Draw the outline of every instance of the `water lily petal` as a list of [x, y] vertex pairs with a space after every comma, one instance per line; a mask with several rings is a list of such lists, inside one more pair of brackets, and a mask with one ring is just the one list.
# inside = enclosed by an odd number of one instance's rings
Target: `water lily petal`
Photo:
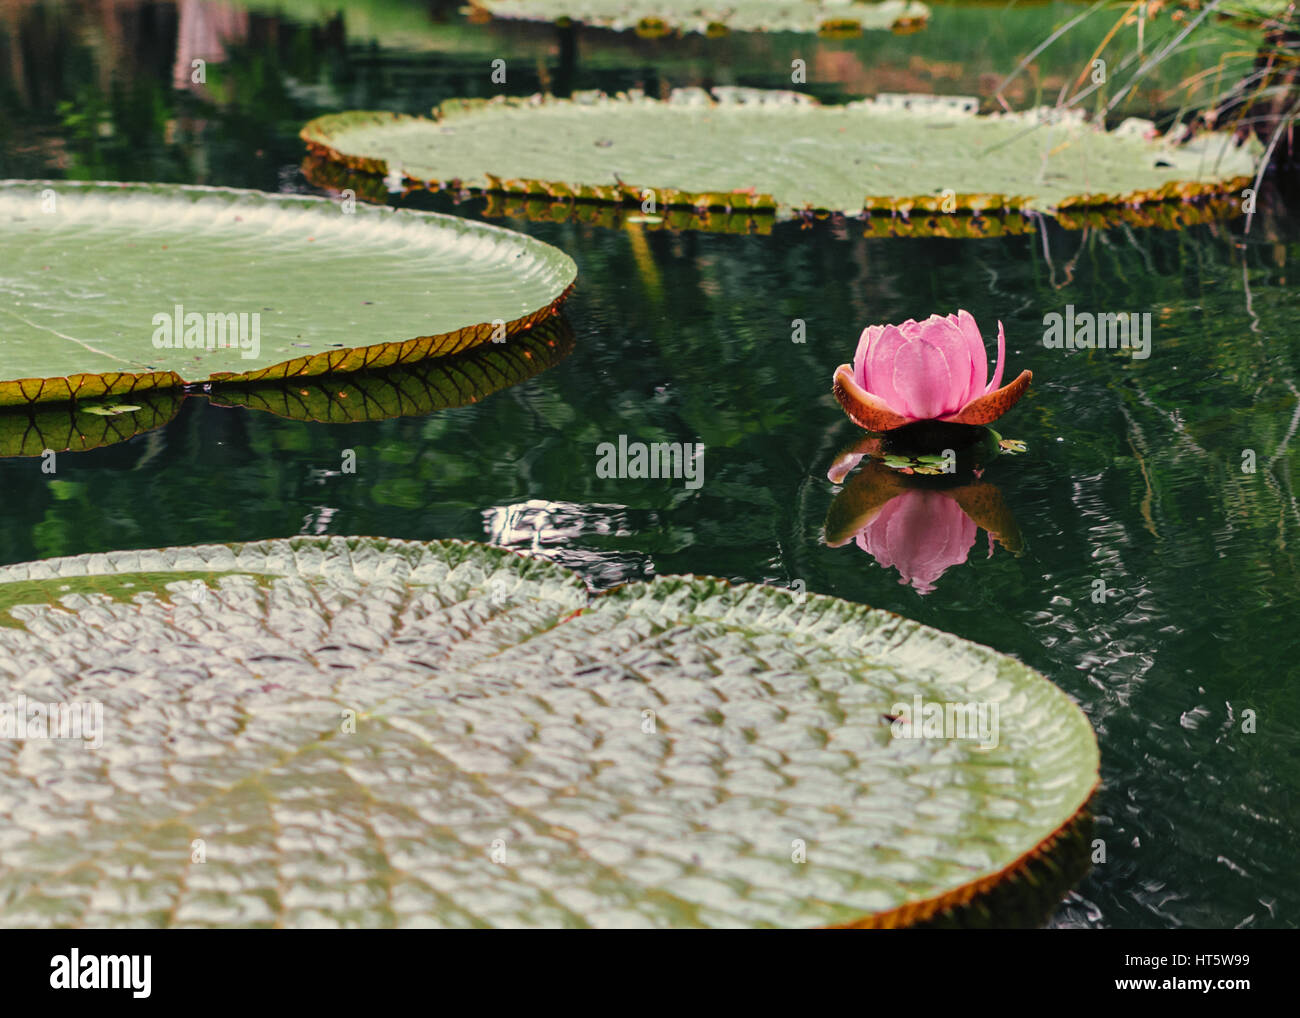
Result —
[[991, 540], [996, 539], [1004, 548], [1018, 555], [1023, 548], [1023, 539], [1015, 519], [998, 488], [987, 482], [978, 481], [946, 491], [950, 496], [955, 499], [965, 513], [980, 527], [987, 531]]
[[916, 320], [910, 318], [901, 323], [897, 327], [906, 339], [911, 340], [919, 337], [923, 335], [924, 325]]
[[[945, 416], [941, 420], [956, 423], [972, 425], [986, 425], [1005, 414], [1024, 394], [1032, 379], [1032, 371], [1025, 369], [1014, 381], [1003, 387], [973, 400], [956, 413]], [[1000, 378], [1000, 372], [995, 377], [995, 381]]]
[[834, 460], [827, 473], [828, 479], [835, 484], [840, 484], [865, 456], [865, 453], [842, 453]]
[[1003, 375], [1005, 356], [1005, 335], [1002, 322], [998, 321], [998, 356], [994, 374], [985, 391], [991, 393], [1000, 386]]
[[833, 392], [851, 418], [863, 428], [884, 432], [922, 419], [979, 425], [995, 419], [1008, 410], [1022, 395], [1033, 375], [1027, 371], [1009, 385], [1000, 388], [1006, 361], [1005, 328], [998, 321], [998, 356], [992, 379], [988, 379], [988, 353], [976, 321], [966, 309], [946, 316], [935, 314], [920, 322], [911, 318], [897, 325], [874, 325], [866, 327], [860, 335], [853, 363], [837, 369]]
[[873, 325], [865, 328], [862, 333], [856, 350], [853, 365], [853, 373], [855, 378], [863, 388], [870, 390], [870, 386], [866, 371], [866, 359], [874, 344], [879, 341], [885, 327], [881, 325]]
[[833, 384], [833, 394], [853, 422], [866, 430], [881, 432], [891, 430], [911, 422], [911, 418], [905, 416], [892, 408], [878, 396], [865, 390], [856, 382], [851, 365], [843, 364], [836, 369]]
[[960, 408], [981, 392], [970, 389], [974, 372], [973, 361], [985, 358], [982, 342], [978, 337], [978, 327], [973, 329], [977, 342], [972, 346], [970, 338], [957, 315], [942, 317], [936, 315], [932, 317], [937, 326], [928, 331], [927, 336], [943, 349], [950, 365], [953, 384], [944, 402], [948, 411]]
[[900, 327], [888, 325], [882, 327], [879, 337], [871, 343], [864, 360], [862, 373], [856, 376], [863, 389], [877, 397], [887, 406], [904, 417], [911, 417], [904, 396], [899, 393], [893, 381], [893, 366], [899, 351], [906, 346], [907, 341]]
[[838, 452], [828, 470], [827, 477], [832, 483], [841, 484], [849, 474], [856, 468], [863, 458], [881, 455], [883, 439], [878, 435], [862, 436]]
[[905, 404], [905, 413], [916, 419], [932, 419], [958, 410], [963, 404], [959, 401], [969, 385], [969, 366], [962, 341], [959, 333], [949, 331], [948, 323], [940, 318], [942, 325], [928, 328], [924, 337], [912, 340], [900, 349], [894, 359], [892, 377], [893, 385]]
[[848, 484], [832, 502], [829, 509], [824, 531], [824, 538], [828, 547], [839, 547], [858, 539], [861, 532], [891, 500], [908, 490], [904, 476], [874, 460], [869, 460], [859, 473], [849, 480]]
[[970, 385], [962, 400], [962, 405], [977, 396], [987, 392], [988, 372], [987, 353], [981, 333], [973, 317], [968, 311], [961, 310], [955, 315], [956, 323], [966, 341], [971, 361]]
[[873, 556], [882, 567], [898, 569], [901, 583], [913, 586], [921, 594], [932, 593], [936, 582], [948, 568], [965, 562], [977, 536], [977, 527], [954, 500], [942, 491], [910, 490], [890, 501], [858, 535], [858, 546]]

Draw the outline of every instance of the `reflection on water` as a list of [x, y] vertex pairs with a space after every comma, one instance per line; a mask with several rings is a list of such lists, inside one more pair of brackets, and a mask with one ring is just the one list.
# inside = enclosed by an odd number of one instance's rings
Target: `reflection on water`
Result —
[[577, 504], [531, 499], [514, 505], [491, 507], [483, 511], [483, 539], [489, 543], [546, 558], [582, 574], [592, 590], [603, 590], [623, 583], [654, 578], [654, 564], [646, 554], [615, 547], [619, 539], [635, 538], [639, 528], [646, 525], [634, 518], [645, 514], [628, 512], [627, 505]]
[[47, 457], [48, 453], [81, 452], [121, 442], [161, 427], [176, 416], [184, 396], [179, 391], [145, 390], [124, 399], [81, 403], [75, 406], [42, 404], [21, 408], [7, 407], [0, 410], [0, 457]]
[[[981, 528], [987, 532], [989, 558], [993, 555], [994, 541], [1016, 554], [1023, 548], [1017, 524], [998, 487], [976, 477], [976, 470], [944, 476], [908, 475], [880, 460], [870, 459], [853, 474], [831, 503], [826, 521], [825, 542], [834, 549], [852, 543], [876, 560], [882, 568], [897, 570], [901, 583], [912, 586], [920, 594], [930, 594], [947, 569], [966, 563]], [[828, 474], [833, 482], [851, 468], [841, 455]]]
[[184, 399], [206, 399], [211, 406], [260, 410], [293, 420], [339, 424], [375, 421], [428, 414], [475, 403], [552, 367], [572, 353], [575, 336], [567, 320], [559, 314], [509, 336], [501, 343], [486, 343], [461, 353], [388, 368], [348, 374], [311, 376], [290, 382], [247, 384], [207, 384], [180, 389], [155, 389], [75, 404], [43, 403], [0, 408], [0, 457], [32, 457], [102, 448], [163, 426], [178, 414]]
[[[567, 359], [475, 402], [385, 419], [241, 412], [189, 398], [144, 435], [60, 456], [57, 475], [41, 475], [39, 457], [0, 459], [0, 563], [104, 550], [321, 533], [483, 540], [554, 557], [598, 586], [680, 571], [791, 585], [898, 612], [1017, 656], [1077, 697], [1100, 733], [1104, 784], [1095, 808], [1107, 855], [1056, 916], [1058, 926], [1295, 926], [1300, 909], [1293, 850], [1300, 826], [1300, 719], [1295, 693], [1300, 657], [1300, 507], [1296, 499], [1300, 373], [1291, 224], [1264, 200], [1250, 234], [1223, 222], [1177, 231], [1093, 229], [981, 240], [876, 238], [831, 222], [743, 236], [506, 220], [574, 255], [581, 276], [565, 311], [578, 340]], [[365, 9], [375, 38], [416, 18], [423, 27], [407, 52], [359, 45], [336, 18], [275, 16], [270, 1], [247, 6], [248, 34], [221, 40], [225, 62], [208, 64], [206, 89], [175, 90], [179, 13], [171, 4], [19, 4], [0, 8], [0, 176], [96, 176], [305, 190], [297, 128], [312, 115], [350, 106], [422, 112], [442, 99], [491, 91], [485, 58], [515, 46], [509, 89], [526, 93], [559, 63], [554, 29], [433, 23], [422, 6], [375, 0]], [[1009, 361], [1034, 371], [1034, 386], [1003, 424], [1028, 451], [994, 461], [961, 498], [932, 481], [889, 479], [923, 495], [893, 509], [876, 547], [929, 591], [826, 537], [854, 533], [881, 466], [862, 462], [833, 481], [826, 474], [842, 446], [861, 438], [828, 392], [832, 369], [850, 358], [862, 327], [958, 307], [1006, 326]], [[1016, 48], [1016, 17], [1000, 17], [1001, 51], [954, 13], [967, 38], [953, 39], [940, 7], [926, 32], [878, 41], [820, 41], [809, 75], [820, 95], [874, 90], [881, 75], [916, 74], [918, 87], [969, 91], [967, 76]], [[671, 43], [661, 64], [640, 43], [596, 32], [580, 36], [576, 87], [781, 83], [794, 42], [788, 37]], [[1067, 307], [1151, 311], [1151, 357], [1043, 347], [1044, 317]], [[622, 435], [706, 444], [705, 485], [598, 477], [596, 447]], [[403, 203], [475, 216], [483, 204], [412, 194]], [[941, 551], [893, 542], [896, 533], [944, 534]], [[983, 555], [976, 526], [1019, 554]], [[1256, 711], [1258, 734], [1242, 732], [1244, 711]], [[355, 452], [356, 473], [339, 470], [343, 450]], [[805, 322], [805, 342], [791, 342], [792, 320]]]
[[500, 343], [485, 343], [454, 355], [431, 358], [410, 364], [350, 374], [312, 376], [289, 383], [242, 385], [216, 385], [207, 395], [212, 405], [257, 409], [291, 419], [327, 423], [352, 423], [420, 415], [472, 404], [548, 370], [572, 353], [575, 338], [571, 325], [559, 314], [511, 335]]
[[227, 58], [227, 42], [246, 40], [248, 33], [248, 11], [232, 4], [203, 2], [205, 0], [178, 0], [176, 5], [178, 16], [176, 55], [173, 70], [172, 84], [177, 90], [190, 89], [205, 95], [207, 82], [206, 67], [208, 63], [219, 64]]

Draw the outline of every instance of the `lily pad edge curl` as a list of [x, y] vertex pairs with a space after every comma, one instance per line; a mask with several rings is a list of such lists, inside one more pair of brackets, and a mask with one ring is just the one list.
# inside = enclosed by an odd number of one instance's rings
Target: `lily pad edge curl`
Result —
[[512, 336], [503, 344], [482, 344], [462, 352], [372, 371], [316, 376], [280, 383], [219, 384], [204, 392], [175, 388], [137, 390], [130, 401], [112, 398], [64, 403], [38, 403], [0, 408], [0, 458], [44, 456], [47, 452], [81, 452], [113, 445], [165, 426], [177, 416], [184, 400], [206, 398], [211, 406], [270, 413], [285, 419], [326, 423], [355, 423], [424, 415], [473, 404], [533, 378], [563, 361], [575, 348], [576, 334], [562, 312]]
[[[40, 195], [87, 197], [112, 203], [115, 197], [152, 197], [177, 203], [178, 209], [213, 201], [215, 210], [281, 210], [353, 220], [365, 216], [380, 224], [392, 223], [395, 242], [403, 240], [402, 231], [409, 223], [426, 222], [431, 230], [447, 230], [468, 247], [484, 240], [517, 243], [521, 256], [530, 254], [532, 263], [544, 266], [554, 280], [547, 300], [523, 314], [472, 321], [450, 331], [321, 350], [241, 372], [200, 370], [192, 377], [184, 377], [175, 370], [124, 370], [7, 378], [0, 374], [0, 408], [128, 397], [150, 391], [182, 389], [188, 386], [266, 383], [337, 374], [342, 375], [416, 363], [426, 359], [462, 352], [505, 335], [507, 339], [557, 314], [576, 283], [577, 265], [566, 253], [531, 236], [500, 226], [439, 213], [401, 209], [361, 202], [345, 217], [336, 200], [311, 195], [277, 194], [229, 187], [100, 181], [49, 181], [13, 179], [0, 181], [0, 202], [11, 197], [40, 200]], [[139, 229], [146, 230], [149, 222], [143, 216]], [[255, 234], [249, 241], [249, 250], [257, 239]]]
[[[1240, 143], [1224, 133], [1199, 133], [1183, 144], [1184, 132], [1177, 129], [1156, 139], [1152, 122], [1133, 117], [1107, 132], [1096, 127], [1082, 111], [1050, 108], [980, 114], [974, 97], [884, 94], [839, 105], [825, 105], [806, 93], [718, 85], [710, 91], [694, 87], [674, 89], [666, 100], [655, 99], [636, 89], [618, 93], [580, 92], [565, 100], [546, 95], [449, 100], [434, 108], [431, 117], [363, 110], [327, 114], [309, 121], [299, 133], [310, 155], [360, 173], [393, 176], [434, 191], [547, 198], [553, 201], [641, 206], [647, 191], [655, 196], [659, 214], [675, 209], [721, 210], [726, 213], [775, 214], [777, 219], [816, 219], [838, 215], [860, 220], [963, 219], [1025, 218], [1026, 225], [1006, 232], [1027, 232], [1035, 215], [1048, 215], [1070, 222], [1093, 210], [1126, 222], [1145, 206], [1218, 203], [1253, 183], [1260, 144], [1252, 138]], [[1065, 150], [1077, 142], [1114, 148], [1106, 157], [1142, 157], [1150, 166], [1124, 166], [1127, 176], [1151, 176], [1151, 184], [1101, 192], [1085, 184], [1058, 196], [935, 187], [931, 193], [868, 193], [834, 202], [815, 202], [789, 194], [766, 193], [744, 183], [746, 168], [728, 160], [726, 171], [736, 179], [711, 190], [659, 185], [664, 182], [638, 178], [635, 165], [603, 166], [593, 154], [592, 179], [608, 171], [618, 180], [548, 179], [508, 173], [509, 166], [477, 166], [462, 173], [437, 168], [441, 153], [454, 148], [457, 126], [527, 111], [565, 116], [662, 114], [671, 111], [686, 116], [761, 116], [763, 112], [834, 118], [868, 136], [881, 133], [881, 117], [895, 126], [958, 128], [984, 123], [1011, 142], [1028, 135], [1041, 147], [1052, 146], [1058, 165], [1078, 164], [1079, 155]], [[424, 131], [431, 165], [399, 160], [347, 135], [408, 134]], [[1008, 179], [1029, 180], [1043, 171], [1041, 151], [1021, 172], [1007, 171]], [[567, 152], [588, 151], [586, 138], [561, 137], [552, 132]], [[954, 145], [950, 132], [936, 130], [927, 143]], [[964, 171], [959, 161], [940, 183], [959, 182]], [[1001, 142], [988, 149], [999, 160]], [[961, 145], [965, 165], [974, 157]]]
[[[761, 584], [735, 584], [707, 577], [668, 576], [591, 595], [579, 575], [549, 561], [490, 546], [460, 541], [425, 542], [353, 537], [300, 537], [248, 543], [91, 554], [0, 567], [0, 610], [9, 616], [0, 634], [11, 632], [15, 621], [26, 633], [27, 605], [37, 605], [36, 611], [58, 610], [61, 598], [109, 593], [120, 605], [136, 595], [173, 596], [173, 605], [196, 604], [174, 588], [224, 576], [296, 579], [323, 586], [322, 603], [377, 582], [386, 601], [392, 584], [433, 593], [439, 609], [455, 607], [460, 625], [471, 624], [458, 638], [493, 656], [523, 648], [502, 667], [519, 682], [490, 671], [480, 678], [480, 706], [499, 696], [532, 698], [594, 690], [613, 678], [598, 662], [631, 661], [650, 689], [657, 674], [672, 682], [731, 679], [726, 700], [741, 710], [746, 704], [771, 706], [785, 718], [803, 702], [797, 691], [848, 671], [855, 678], [845, 687], [851, 697], [820, 706], [839, 718], [826, 732], [850, 735], [840, 749], [858, 757], [851, 732], [877, 713], [877, 699], [920, 687], [964, 701], [979, 700], [981, 690], [1031, 713], [1009, 732], [1021, 742], [1001, 756], [952, 759], [933, 760], [918, 746], [893, 747], [904, 756], [869, 752], [855, 765], [870, 768], [878, 776], [856, 778], [862, 790], [888, 780], [940, 792], [966, 786], [934, 780], [952, 766], [971, 779], [971, 797], [961, 798], [961, 808], [983, 818], [977, 829], [930, 824], [895, 796], [902, 820], [879, 821], [883, 801], [864, 806], [876, 821], [861, 817], [846, 831], [838, 826], [854, 819], [853, 803], [836, 805], [842, 819], [825, 819], [829, 835], [885, 850], [885, 856], [865, 858], [854, 879], [871, 879], [878, 866], [896, 865], [899, 850], [889, 850], [889, 842], [861, 841], [869, 832], [935, 844], [916, 857], [919, 867], [911, 877], [877, 876], [875, 885], [892, 885], [899, 904], [849, 918], [843, 914], [860, 906], [800, 898], [800, 891], [780, 890], [779, 897], [793, 895], [801, 904], [770, 905], [792, 916], [809, 907], [824, 916], [819, 925], [861, 928], [886, 928], [931, 923], [1009, 888], [1025, 897], [1044, 893], [1033, 867], [1054, 868], [1053, 853], [1068, 841], [1078, 843], [1089, 820], [1086, 808], [1099, 783], [1097, 739], [1084, 713], [1062, 690], [1014, 658], [891, 613], [813, 593], [800, 600], [789, 590]], [[473, 656], [441, 641], [434, 645], [457, 659], [441, 673], [442, 658], [429, 662], [432, 688], [445, 678], [447, 696], [473, 692]], [[686, 691], [662, 702], [667, 734], [678, 745], [694, 746], [692, 739], [706, 731], [690, 724], [690, 705], [696, 703]], [[672, 677], [677, 666], [668, 665], [674, 648], [708, 652], [711, 646], [721, 662], [741, 648], [741, 670], [702, 669], [701, 662], [716, 659], [691, 652], [695, 675]], [[574, 658], [572, 675], [566, 677], [562, 661], [551, 676], [534, 670], [556, 653], [556, 646], [600, 647], [586, 659]], [[745, 812], [719, 827], [706, 825], [713, 806], [688, 807], [704, 831], [730, 837], [728, 822], [752, 838], [756, 818]], [[982, 813], [983, 795], [1016, 802], [1016, 811], [995, 816]], [[749, 673], [762, 692], [746, 688], [744, 663], [751, 653], [769, 666]], [[743, 863], [769, 857], [745, 853], [738, 870], [714, 879], [748, 878]], [[807, 787], [788, 802], [816, 810]], [[907, 885], [920, 883], [928, 892], [908, 901]], [[614, 794], [606, 781], [587, 790], [593, 796]], [[852, 693], [860, 680], [868, 696], [854, 707]], [[387, 685], [370, 696], [381, 702], [396, 695]], [[220, 621], [228, 616], [215, 604], [203, 618]], [[686, 712], [680, 724], [671, 711], [681, 696]], [[634, 877], [624, 879], [644, 891], [659, 886]], [[837, 781], [820, 794], [839, 802]], [[797, 718], [778, 738], [786, 738], [808, 718]], [[744, 713], [727, 723], [747, 731]], [[950, 818], [951, 807], [921, 812]], [[407, 630], [397, 629], [394, 636], [409, 648]], [[795, 691], [793, 700], [781, 697], [780, 683]], [[834, 855], [830, 866], [844, 870], [843, 855]], [[756, 793], [742, 782], [741, 796], [782, 794]], [[924, 777], [919, 786], [906, 782], [907, 774]], [[26, 635], [14, 648], [36, 647]], [[806, 760], [789, 766], [804, 770], [815, 765]], [[770, 895], [770, 868], [761, 886]], [[358, 752], [383, 745], [366, 741]], [[873, 674], [870, 682], [851, 660]], [[226, 780], [239, 784], [238, 767]], [[619, 824], [617, 811], [605, 822]], [[790, 654], [798, 659], [791, 674]], [[293, 778], [291, 769], [277, 780]], [[64, 631], [70, 620], [55, 623]], [[258, 611], [269, 610], [260, 598]]]
[[675, 32], [693, 32], [715, 37], [738, 31], [818, 33], [831, 36], [856, 35], [869, 30], [909, 30], [924, 26], [929, 16], [929, 8], [918, 0], [882, 0], [878, 2], [816, 2], [774, 3], [769, 0], [737, 5], [655, 0], [504, 0], [468, 0], [471, 20], [521, 20], [565, 25], [573, 23], [619, 31], [634, 30], [640, 36], [654, 38]]

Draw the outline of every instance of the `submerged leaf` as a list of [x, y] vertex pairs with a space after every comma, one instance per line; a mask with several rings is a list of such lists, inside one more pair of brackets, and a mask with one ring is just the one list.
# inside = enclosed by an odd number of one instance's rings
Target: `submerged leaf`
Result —
[[[890, 614], [822, 596], [703, 578], [665, 577], [590, 597], [579, 577], [553, 564], [481, 545], [345, 538], [300, 539], [90, 555], [0, 568], [0, 675], [8, 702], [61, 703], [86, 724], [80, 738], [0, 740], [0, 809], [14, 834], [0, 849], [0, 920], [20, 926], [221, 925], [899, 925], [932, 919], [984, 892], [1030, 879], [1031, 865], [1073, 828], [1098, 779], [1097, 742], [1085, 716], [1058, 688], [1013, 658]], [[899, 731], [897, 718], [916, 704], [980, 706], [996, 722], [974, 738]]]

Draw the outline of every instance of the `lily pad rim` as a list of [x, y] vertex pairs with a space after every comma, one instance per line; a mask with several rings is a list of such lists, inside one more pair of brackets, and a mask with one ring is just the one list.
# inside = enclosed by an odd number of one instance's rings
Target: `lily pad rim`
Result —
[[[38, 458], [48, 451], [78, 454], [121, 444], [172, 424], [187, 399], [202, 398], [213, 408], [276, 416], [284, 420], [335, 425], [419, 417], [463, 408], [535, 379], [540, 374], [553, 368], [572, 353], [577, 336], [562, 309], [545, 320], [510, 335], [508, 344], [481, 344], [464, 351], [405, 364], [287, 380], [203, 385], [182, 383], [113, 394], [58, 401], [27, 402], [0, 406], [0, 460]], [[463, 378], [491, 363], [498, 372], [502, 369], [488, 358], [520, 356], [529, 363], [528, 374], [496, 388], [476, 389], [465, 402], [400, 408], [400, 412], [385, 415], [382, 405], [371, 414], [372, 403], [361, 403], [355, 416], [337, 419], [282, 412], [270, 403], [270, 396], [304, 396], [304, 386], [310, 395], [349, 386], [359, 387], [364, 395], [373, 382], [407, 396], [401, 385], [417, 379], [424, 371], [458, 372]], [[69, 414], [72, 418], [119, 404], [131, 395], [145, 403], [167, 401], [175, 403], [170, 417], [135, 432], [88, 445], [33, 445], [30, 452], [9, 452], [4, 445], [4, 425], [10, 421], [25, 421], [29, 430], [36, 427], [38, 415]], [[529, 341], [536, 336], [553, 349], [540, 351]], [[115, 420], [121, 410], [103, 416]], [[556, 338], [548, 342], [545, 337], [554, 333]]]
[[[777, 209], [735, 209], [674, 206], [645, 223], [635, 217], [640, 205], [621, 202], [480, 189], [470, 196], [486, 203], [481, 214], [492, 219], [520, 218], [537, 223], [570, 223], [620, 230], [633, 228], [677, 234], [687, 231], [723, 234], [768, 236], [778, 231], [811, 230], [819, 224], [841, 221], [861, 229], [866, 238], [903, 240], [932, 238], [986, 240], [1040, 232], [1041, 226], [1036, 214], [1014, 209], [964, 210], [948, 213], [925, 210], [865, 210], [857, 215], [802, 210], [792, 219], [778, 219]], [[1053, 217], [1055, 224], [1066, 231], [1127, 226], [1143, 229], [1171, 231], [1209, 223], [1229, 222], [1243, 216], [1240, 194], [1232, 192], [1185, 201], [1170, 199], [1137, 206], [1121, 205], [1058, 208]], [[315, 151], [304, 158], [303, 172], [316, 186], [336, 190], [348, 185], [359, 193], [383, 175], [354, 168]], [[341, 175], [327, 180], [326, 171]]]
[[[562, 28], [574, 25], [622, 33], [631, 32], [642, 38], [653, 40], [671, 35], [683, 36], [700, 35], [711, 38], [737, 34], [775, 34], [779, 32], [813, 35], [833, 36], [845, 31], [862, 34], [869, 30], [890, 31], [921, 27], [928, 23], [932, 11], [927, 0], [903, 0], [898, 5], [901, 9], [890, 23], [869, 24], [864, 19], [847, 14], [828, 16], [839, 12], [840, 6], [827, 6], [822, 17], [805, 29], [782, 28], [770, 29], [760, 26], [735, 28], [726, 20], [709, 22], [706, 28], [695, 28], [699, 20], [691, 21], [688, 12], [667, 19], [654, 15], [643, 16], [634, 24], [618, 27], [612, 25], [619, 15], [614, 12], [591, 19], [564, 14], [537, 13], [530, 16], [518, 13], [499, 14], [491, 0], [467, 0], [463, 9], [471, 20], [553, 24]], [[884, 6], [877, 0], [861, 0], [862, 4], [872, 7]]]

